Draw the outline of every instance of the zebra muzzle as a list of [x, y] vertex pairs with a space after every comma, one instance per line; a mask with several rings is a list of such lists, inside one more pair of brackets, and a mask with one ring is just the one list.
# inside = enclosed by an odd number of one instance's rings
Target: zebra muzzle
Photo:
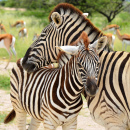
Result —
[[29, 73], [31, 73], [35, 71], [37, 67], [34, 63], [30, 62], [27, 62], [23, 63], [22, 61], [22, 66], [24, 70], [25, 70]]
[[87, 78], [87, 81], [85, 87], [86, 94], [90, 96], [95, 96], [98, 91], [98, 89], [97, 82], [95, 78]]

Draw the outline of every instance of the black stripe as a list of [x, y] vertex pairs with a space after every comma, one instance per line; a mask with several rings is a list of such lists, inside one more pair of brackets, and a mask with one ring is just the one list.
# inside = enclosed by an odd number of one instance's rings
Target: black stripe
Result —
[[[129, 61], [130, 56], [130, 52], [127, 56], [122, 62], [120, 66], [119, 71], [118, 77], [119, 85], [121, 91], [126, 103], [127, 107], [129, 110], [130, 112], [130, 110], [127, 100], [124, 89], [125, 86], [123, 86], [122, 78], [123, 72], [125, 68], [125, 66], [127, 62], [128, 61]], [[126, 71], [126, 73], [127, 73], [127, 72]]]

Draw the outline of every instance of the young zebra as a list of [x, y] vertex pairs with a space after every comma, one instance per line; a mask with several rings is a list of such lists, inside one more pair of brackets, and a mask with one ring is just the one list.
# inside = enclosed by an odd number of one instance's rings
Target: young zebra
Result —
[[103, 35], [103, 33], [91, 23], [91, 21], [84, 16], [82, 12], [70, 4], [64, 3], [60, 3], [62, 4], [57, 5], [54, 9], [50, 14], [49, 19], [51, 21], [49, 25], [46, 27], [45, 27], [37, 40], [33, 42], [34, 43], [30, 46], [23, 59], [22, 65], [25, 70], [30, 73], [35, 71], [39, 68], [43, 66], [45, 66], [53, 62], [56, 62], [57, 56], [57, 55], [59, 52], [59, 50], [54, 47], [57, 46], [68, 45], [71, 43], [78, 39], [78, 38], [83, 31], [84, 31], [87, 33], [90, 40], [90, 44], [91, 44], [96, 40]]
[[[85, 92], [92, 97], [96, 94], [97, 90], [96, 79], [98, 74], [99, 68], [99, 58], [96, 53], [96, 49], [91, 45], [88, 46], [89, 43], [87, 38], [87, 34], [82, 32], [82, 37], [78, 42], [79, 46], [60, 46], [61, 50], [63, 50], [67, 53], [73, 55], [71, 58], [63, 67], [59, 68], [48, 69], [42, 68], [39, 69], [33, 73], [29, 74], [23, 69], [19, 62], [16, 67], [12, 69], [11, 80], [11, 99], [14, 110], [8, 115], [4, 122], [7, 123], [9, 122], [10, 118], [12, 118], [16, 115], [18, 126], [20, 130], [25, 129], [26, 121], [26, 113], [31, 114], [32, 118], [31, 124], [29, 128], [31, 130], [36, 130], [42, 120], [45, 129], [54, 130], [58, 125], [62, 125], [63, 130], [67, 130], [71, 129], [75, 130], [77, 126], [77, 117], [81, 109], [83, 104], [81, 94], [84, 85]], [[59, 60], [60, 62], [60, 57]], [[63, 54], [62, 55], [63, 58]]]

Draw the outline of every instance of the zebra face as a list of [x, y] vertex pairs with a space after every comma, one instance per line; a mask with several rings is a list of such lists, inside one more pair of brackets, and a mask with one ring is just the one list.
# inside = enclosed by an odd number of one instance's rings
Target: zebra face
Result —
[[[23, 58], [22, 63], [23, 68], [29, 73], [31, 73], [37, 70], [37, 69], [50, 64], [51, 62], [51, 57], [47, 54], [49, 53], [48, 50], [50, 50], [48, 45], [47, 47], [48, 41], [49, 43], [48, 37], [49, 33], [48, 35], [48, 29], [47, 31], [48, 25], [44, 30], [43, 28], [42, 34], [38, 37], [39, 38], [35, 40], [37, 41], [34, 41], [32, 45], [30, 46], [25, 55]], [[55, 58], [54, 58], [55, 60], [57, 59]], [[50, 24], [49, 27], [51, 26]]]
[[99, 56], [97, 54], [96, 50], [90, 47], [89, 46], [89, 50], [85, 50], [84, 47], [83, 47], [79, 54], [80, 56], [78, 58], [78, 63], [80, 67], [79, 72], [81, 74], [81, 78], [83, 83], [86, 94], [90, 96], [95, 96], [97, 92], [98, 88], [97, 84], [97, 80], [100, 67], [100, 63]]

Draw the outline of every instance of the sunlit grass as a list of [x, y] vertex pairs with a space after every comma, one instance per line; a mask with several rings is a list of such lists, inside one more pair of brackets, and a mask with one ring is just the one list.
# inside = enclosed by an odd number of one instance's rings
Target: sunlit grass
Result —
[[4, 75], [0, 75], [0, 89], [7, 90], [11, 89], [10, 88], [10, 77]]
[[[45, 26], [44, 25], [44, 17], [42, 20], [42, 18], [40, 19], [33, 16], [27, 17], [29, 16], [23, 16], [22, 17], [21, 12], [17, 11], [18, 12], [14, 11], [4, 11], [4, 14], [2, 11], [2, 22], [4, 25], [7, 31], [7, 33], [11, 34], [16, 37], [15, 47], [17, 54], [17, 59], [18, 59], [24, 56], [28, 48], [33, 42], [32, 40], [33, 38], [34, 33], [36, 33], [40, 34], [42, 30]], [[19, 38], [18, 33], [21, 28], [22, 27], [17, 28], [13, 27], [15, 28], [10, 27], [9, 23], [10, 24], [14, 24], [17, 20], [22, 20], [26, 21], [26, 27], [28, 31], [28, 38], [25, 37], [24, 39], [20, 38], [22, 39]], [[7, 59], [8, 61], [9, 56], [6, 50], [2, 48], [0, 48], [0, 60], [4, 58], [3, 57]], [[10, 61], [16, 61], [15, 56], [12, 56], [12, 60]], [[46, 18], [45, 21], [45, 25], [47, 24], [48, 18]]]
[[[95, 15], [91, 17], [87, 17], [93, 22], [95, 26], [99, 28], [100, 30], [107, 25], [114, 24], [116, 24], [120, 26], [120, 32], [123, 36], [123, 34], [129, 34], [130, 36], [130, 21], [129, 23], [130, 19], [130, 16], [128, 12], [121, 12], [121, 13], [116, 16], [116, 17], [111, 23], [107, 23], [107, 19], [100, 14], [95, 14]], [[115, 34], [114, 34], [116, 37], [114, 45], [114, 50], [117, 51], [122, 51], [122, 43]], [[130, 52], [130, 45], [128, 45], [126, 51], [129, 52]], [[113, 32], [105, 32], [104, 30], [105, 35], [107, 33], [112, 33], [113, 35]], [[123, 49], [125, 52], [125, 45]]]

